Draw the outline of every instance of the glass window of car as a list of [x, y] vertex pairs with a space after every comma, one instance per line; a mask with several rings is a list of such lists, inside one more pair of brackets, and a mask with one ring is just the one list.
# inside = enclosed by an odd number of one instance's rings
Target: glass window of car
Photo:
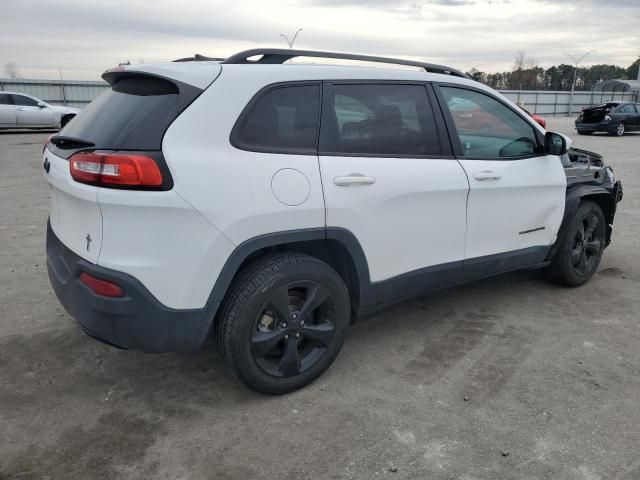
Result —
[[316, 147], [320, 106], [320, 84], [276, 87], [270, 90], [259, 98], [252, 106], [239, 125], [235, 139], [235, 144], [241, 148], [260, 151], [293, 151], [316, 152]]
[[633, 114], [637, 113], [636, 110], [635, 106], [632, 104], [625, 104], [621, 107], [620, 111], [623, 113], [628, 113]]
[[399, 155], [406, 156], [441, 155], [441, 147], [433, 114], [426, 90], [422, 85], [368, 84], [333, 85], [333, 107], [329, 114], [327, 125], [323, 125], [321, 148], [324, 152], [369, 155]]
[[21, 95], [14, 95], [16, 94], [12, 95], [13, 101], [15, 105], [24, 106], [37, 106], [39, 102], [31, 98]]
[[537, 146], [537, 140], [533, 126], [510, 108], [488, 95], [472, 90], [454, 87], [440, 87], [444, 96], [455, 125], [464, 156], [486, 158], [504, 158], [524, 156], [535, 153]]
[[6, 94], [0, 93], [0, 105], [13, 105], [13, 103], [9, 94]]

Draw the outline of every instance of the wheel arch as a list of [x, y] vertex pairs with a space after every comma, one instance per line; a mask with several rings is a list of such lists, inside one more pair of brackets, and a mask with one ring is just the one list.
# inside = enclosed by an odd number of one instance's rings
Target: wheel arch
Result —
[[610, 243], [612, 230], [612, 224], [614, 219], [616, 208], [616, 201], [613, 194], [603, 186], [593, 185], [578, 185], [567, 190], [564, 216], [556, 240], [547, 257], [547, 260], [551, 260], [555, 255], [566, 234], [567, 229], [581, 204], [586, 201], [592, 201], [600, 206], [603, 212], [606, 222], [606, 247]]
[[336, 270], [346, 284], [350, 294], [352, 321], [356, 319], [359, 308], [375, 303], [375, 288], [370, 281], [368, 265], [363, 251], [355, 236], [349, 230], [338, 228], [314, 228], [308, 229], [272, 233], [248, 239], [236, 247], [227, 260], [216, 281], [209, 302], [222, 302], [235, 278], [250, 263], [268, 255], [279, 252], [289, 252], [304, 253], [322, 260]]

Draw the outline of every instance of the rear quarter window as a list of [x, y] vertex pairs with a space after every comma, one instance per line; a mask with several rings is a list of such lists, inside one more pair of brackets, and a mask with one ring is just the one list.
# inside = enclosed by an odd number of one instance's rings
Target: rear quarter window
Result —
[[258, 94], [245, 109], [238, 120], [231, 134], [231, 142], [235, 147], [245, 150], [261, 152], [315, 154], [317, 141], [320, 109], [320, 84], [313, 84], [276, 86]]

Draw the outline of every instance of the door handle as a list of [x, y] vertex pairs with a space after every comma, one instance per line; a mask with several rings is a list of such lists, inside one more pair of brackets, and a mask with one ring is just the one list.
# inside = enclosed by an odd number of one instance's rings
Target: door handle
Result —
[[376, 182], [376, 178], [356, 173], [353, 173], [345, 176], [334, 177], [333, 183], [338, 186], [345, 186], [345, 187], [357, 185], [370, 185]]
[[24, 111], [24, 109], [22, 108], [16, 108], [17, 111]]
[[496, 180], [500, 179], [501, 175], [495, 172], [491, 171], [482, 171], [484, 172], [479, 172], [474, 174], [474, 178], [479, 181]]

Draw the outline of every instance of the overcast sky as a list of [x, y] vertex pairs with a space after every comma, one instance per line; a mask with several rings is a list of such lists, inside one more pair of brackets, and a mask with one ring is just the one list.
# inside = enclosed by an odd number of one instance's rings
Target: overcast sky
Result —
[[598, 51], [586, 59], [587, 64], [604, 63], [628, 66], [640, 55], [640, 0], [246, 0], [3, 0], [0, 4], [0, 66], [14, 60], [24, 78], [58, 78], [58, 67], [66, 79], [98, 79], [104, 70], [128, 59], [133, 63], [164, 61], [199, 53], [211, 56], [225, 56], [240, 50], [257, 47], [287, 47], [279, 33], [293, 34], [298, 27], [303, 28], [295, 44], [296, 48], [334, 50], [411, 58], [447, 64], [466, 71], [473, 67], [489, 72], [508, 70], [517, 51], [524, 50], [544, 67], [568, 61], [563, 52], [581, 54], [593, 49]]

